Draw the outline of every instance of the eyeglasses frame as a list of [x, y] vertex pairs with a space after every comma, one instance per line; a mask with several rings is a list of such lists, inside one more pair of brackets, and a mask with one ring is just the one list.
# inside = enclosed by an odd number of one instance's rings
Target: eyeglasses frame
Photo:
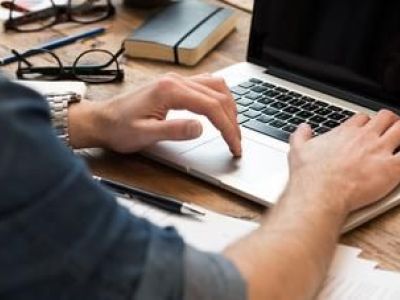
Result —
[[[48, 28], [62, 23], [71, 22], [82, 24], [90, 24], [103, 21], [115, 15], [115, 8], [111, 0], [107, 0], [106, 8], [107, 10], [107, 14], [100, 18], [92, 21], [88, 21], [76, 20], [73, 16], [72, 12], [74, 8], [72, 6], [72, 0], [68, 0], [68, 5], [56, 5], [53, 0], [49, 0], [53, 6], [37, 11], [29, 12], [22, 16], [14, 18], [12, 17], [13, 9], [10, 9], [9, 19], [4, 22], [4, 27], [5, 31], [12, 30], [18, 32], [25, 32], [25, 33], [42, 31]], [[32, 21], [36, 21], [40, 20], [40, 17], [49, 12], [53, 13], [49, 16], [55, 16], [54, 21], [38, 29], [27, 30], [18, 28], [18, 22], [21, 22], [22, 20], [32, 18]], [[13, 4], [14, 2], [17, 0], [13, 0]], [[54, 10], [54, 12], [50, 11]]]
[[[34, 73], [32, 72], [35, 71], [45, 74], [56, 74], [52, 80], [77, 80], [92, 84], [102, 84], [114, 82], [122, 82], [124, 78], [124, 71], [120, 67], [118, 60], [118, 58], [124, 53], [125, 49], [123, 46], [114, 54], [106, 49], [90, 49], [83, 52], [76, 58], [72, 66], [64, 66], [59, 57], [52, 51], [45, 49], [33, 49], [21, 54], [13, 48], [11, 51], [18, 59], [18, 68], [16, 72], [17, 79], [27, 79], [24, 74]], [[24, 56], [28, 56], [32, 55], [32, 52], [40, 52], [49, 54], [56, 60], [59, 66], [57, 67], [33, 67], [33, 64], [28, 61]], [[111, 59], [106, 63], [102, 65], [90, 66], [77, 66], [80, 59], [89, 52], [102, 52], [111, 56]], [[96, 69], [96, 73], [92, 74], [95, 75], [109, 74], [116, 73], [115, 77], [109, 80], [101, 81], [96, 81], [84, 80], [78, 76], [83, 74], [85, 70], [91, 72]], [[113, 70], [102, 70], [115, 62], [117, 68]], [[25, 63], [28, 67], [22, 67], [22, 63]], [[57, 74], [54, 72], [57, 71]]]

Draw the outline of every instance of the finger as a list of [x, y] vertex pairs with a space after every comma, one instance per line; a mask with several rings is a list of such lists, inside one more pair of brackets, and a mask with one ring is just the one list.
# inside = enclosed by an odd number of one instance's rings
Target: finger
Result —
[[368, 115], [361, 113], [359, 113], [355, 115], [342, 124], [342, 126], [355, 127], [362, 127], [369, 122], [370, 118]]
[[301, 146], [311, 139], [313, 135], [311, 127], [307, 124], [303, 123], [304, 124], [299, 125], [297, 129], [290, 137], [290, 142], [291, 146], [295, 147], [299, 147]]
[[164, 94], [162, 95], [166, 100], [166, 105], [171, 109], [186, 109], [193, 112], [207, 116], [213, 124], [221, 133], [234, 156], [241, 156], [241, 148], [240, 137], [237, 132], [236, 128], [237, 124], [235, 120], [234, 124], [226, 114], [220, 102], [206, 95], [188, 87], [180, 82], [165, 78], [159, 82], [159, 89]]
[[392, 153], [399, 148], [400, 144], [400, 121], [397, 121], [386, 131], [382, 137], [383, 142], [384, 144]]
[[146, 127], [146, 132], [154, 138], [154, 142], [158, 141], [167, 140], [176, 140], [174, 141], [183, 140], [189, 140], [197, 138], [202, 134], [202, 127], [201, 123], [195, 120], [175, 119], [173, 120], [165, 120], [161, 121], [157, 120], [153, 120], [145, 125]]
[[[208, 74], [202, 74], [191, 77], [194, 81], [207, 86], [224, 94], [227, 100], [226, 103], [232, 121], [237, 123], [237, 108], [236, 103], [234, 99], [230, 90], [225, 81], [222, 77], [214, 77]], [[237, 125], [237, 130], [241, 140], [242, 139], [240, 128], [238, 123]]]
[[388, 110], [382, 110], [378, 112], [378, 114], [371, 118], [371, 119], [365, 127], [368, 130], [372, 130], [380, 135], [383, 135], [393, 124], [399, 120], [398, 116], [392, 112]]
[[189, 78], [191, 79], [182, 78], [187, 85], [196, 90], [207, 95], [212, 98], [216, 99], [222, 103], [223, 107], [226, 112], [232, 123], [236, 125], [237, 134], [241, 137], [241, 134], [239, 126], [237, 123], [237, 110], [236, 105], [230, 92], [222, 78], [215, 78], [208, 75], [200, 75]]

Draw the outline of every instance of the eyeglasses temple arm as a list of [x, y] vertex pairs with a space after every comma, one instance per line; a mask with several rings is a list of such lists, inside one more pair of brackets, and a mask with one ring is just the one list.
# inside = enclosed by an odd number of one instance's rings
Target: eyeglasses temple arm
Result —
[[11, 51], [17, 58], [25, 63], [30, 67], [34, 66], [22, 56], [24, 55], [22, 55], [17, 51], [15, 49], [11, 49]]

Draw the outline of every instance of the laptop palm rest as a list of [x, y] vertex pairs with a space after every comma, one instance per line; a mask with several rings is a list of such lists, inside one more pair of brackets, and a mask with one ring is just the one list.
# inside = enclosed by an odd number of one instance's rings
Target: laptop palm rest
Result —
[[[270, 205], [275, 203], [282, 191], [286, 183], [288, 175], [287, 159], [287, 155], [284, 151], [280, 151], [260, 142], [247, 138], [242, 139], [243, 154], [241, 158], [233, 158], [224, 140], [219, 135], [207, 141], [184, 151], [177, 151], [176, 147], [182, 149], [182, 145], [178, 145], [171, 143], [164, 144], [159, 150], [153, 149], [151, 156], [157, 159], [168, 157], [168, 163], [184, 169], [189, 173], [195, 176], [228, 189], [260, 203], [264, 205]], [[162, 154], [161, 157], [156, 154]]]

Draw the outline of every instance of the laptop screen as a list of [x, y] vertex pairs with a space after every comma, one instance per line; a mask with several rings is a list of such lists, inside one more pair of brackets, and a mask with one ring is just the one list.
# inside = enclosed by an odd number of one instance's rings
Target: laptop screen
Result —
[[311, 80], [324, 83], [332, 87], [376, 101], [380, 103], [400, 107], [400, 1], [360, 0], [256, 0], [255, 4], [248, 56], [249, 61], [263, 66], [286, 70]]

